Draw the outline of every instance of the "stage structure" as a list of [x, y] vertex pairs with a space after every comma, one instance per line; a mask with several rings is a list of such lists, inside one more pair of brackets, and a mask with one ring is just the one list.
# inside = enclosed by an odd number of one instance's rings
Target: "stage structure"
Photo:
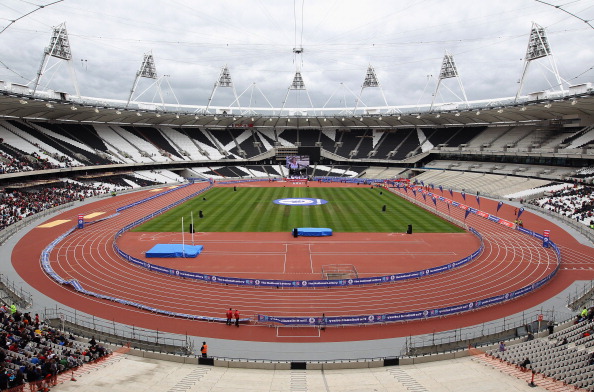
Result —
[[[372, 65], [370, 64], [368, 67], [366, 74], [365, 79], [361, 87], [360, 93], [356, 100], [356, 104], [353, 113], [356, 113], [360, 103], [366, 106], [361, 99], [363, 92], [366, 88], [379, 88], [382, 97], [386, 107], [390, 106], [388, 104], [382, 88]], [[365, 114], [378, 114], [380, 110], [373, 110], [365, 109]]]
[[569, 82], [562, 79], [559, 72], [552, 52], [548, 41], [544, 27], [541, 26], [534, 22], [533, 21], [526, 53], [524, 60], [523, 72], [519, 82], [519, 86], [515, 99], [516, 103], [521, 94], [527, 72], [531, 62], [548, 56], [550, 68], [546, 68], [554, 75], [556, 81], [556, 85], [550, 85], [554, 89], [559, 88], [560, 91], [564, 91], [563, 84], [564, 81], [569, 88]]
[[[162, 80], [168, 75], [165, 75], [158, 77], [152, 52], [144, 53], [142, 64], [137, 72], [125, 107], [127, 108], [131, 102], [136, 102], [141, 107], [142, 105], [135, 101], [142, 96], [154, 86], [161, 102], [161, 109], [165, 111], [165, 103], [161, 86]], [[150, 79], [155, 80], [148, 87], [133, 99], [133, 96], [141, 78]], [[179, 103], [170, 85], [169, 87], [179, 107]], [[147, 109], [154, 109], [152, 108], [147, 106]]]
[[[53, 31], [49, 46], [45, 48], [43, 58], [35, 82], [32, 95], [35, 95], [42, 77], [45, 73], [47, 71], [60, 63], [60, 60], [66, 61], [68, 65], [71, 77], [77, 97], [80, 97], [80, 94], [75, 72], [72, 62], [72, 55], [67, 31], [65, 22], [56, 27], [53, 27]], [[49, 61], [52, 57], [59, 60], [50, 67], [49, 66]]]
[[463, 100], [456, 94], [444, 84], [445, 87], [454, 95], [463, 102], [469, 107], [469, 103], [460, 77], [458, 73], [456, 65], [454, 61], [453, 55], [449, 54], [446, 49], [442, 63], [435, 92], [434, 92], [430, 108], [430, 112], [432, 109], [434, 104], [440, 88], [444, 79], [457, 78], [460, 90], [463, 96]]

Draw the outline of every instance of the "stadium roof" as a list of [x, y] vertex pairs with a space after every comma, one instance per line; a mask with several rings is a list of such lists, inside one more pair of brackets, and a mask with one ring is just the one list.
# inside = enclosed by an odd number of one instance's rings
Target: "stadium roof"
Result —
[[553, 97], [544, 94], [525, 97], [517, 102], [512, 99], [504, 99], [453, 104], [418, 107], [385, 107], [362, 110], [356, 113], [340, 113], [339, 109], [314, 109], [308, 112], [303, 110], [257, 109], [241, 112], [236, 109], [213, 108], [210, 113], [204, 113], [203, 108], [190, 106], [176, 107], [159, 107], [152, 104], [136, 104], [125, 109], [124, 103], [90, 98], [72, 98], [67, 96], [52, 98], [34, 98], [30, 95], [16, 93], [9, 88], [0, 89], [0, 117], [7, 119], [22, 119], [59, 122], [125, 124], [139, 126], [159, 126], [225, 128], [245, 127], [298, 128], [347, 128], [360, 127], [382, 129], [413, 127], [445, 127], [508, 124], [538, 124], [548, 120], [572, 121], [585, 120], [582, 126], [594, 122], [594, 91], [586, 85], [579, 93], [558, 95]]

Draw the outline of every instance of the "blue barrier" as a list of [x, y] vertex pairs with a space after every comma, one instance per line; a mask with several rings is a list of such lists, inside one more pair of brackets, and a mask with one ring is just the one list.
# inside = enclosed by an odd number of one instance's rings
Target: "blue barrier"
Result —
[[[123, 233], [133, 227], [151, 218], [162, 211], [160, 210], [122, 228], [115, 234], [114, 239], [113, 246], [116, 252], [124, 259], [140, 267], [153, 271], [169, 275], [217, 283], [226, 284], [271, 287], [300, 287], [304, 288], [331, 287], [358, 285], [390, 283], [410, 279], [415, 279], [440, 273], [462, 266], [470, 262], [480, 255], [484, 248], [482, 237], [474, 228], [468, 228], [480, 241], [480, 247], [471, 254], [459, 260], [447, 264], [434, 267], [427, 269], [396, 274], [382, 276], [363, 278], [335, 280], [288, 280], [251, 278], [251, 279], [211, 275], [198, 273], [168, 268], [142, 260], [136, 258], [127, 254], [118, 247], [117, 242], [117, 238]], [[168, 206], [162, 210], [171, 208], [172, 207]]]
[[[122, 233], [183, 202], [211, 188], [210, 185], [130, 224], [121, 229], [115, 234], [113, 246], [117, 253], [126, 260], [140, 267], [153, 271], [179, 277], [229, 284], [261, 286], [296, 287], [327, 287], [385, 283], [408, 279], [418, 278], [442, 272], [464, 265], [480, 255], [484, 247], [482, 237], [474, 228], [468, 229], [481, 240], [481, 246], [472, 254], [458, 261], [429, 269], [385, 276], [331, 281], [325, 280], [310, 280], [296, 281], [247, 279], [216, 276], [177, 270], [155, 265], [128, 255], [117, 246], [117, 239]], [[287, 325], [312, 325], [316, 326], [337, 325], [350, 325], [407, 321], [454, 314], [472, 310], [504, 302], [529, 293], [539, 288], [555, 276], [560, 267], [561, 255], [557, 245], [551, 241], [550, 245], [556, 255], [558, 263], [554, 271], [544, 278], [536, 282], [509, 293], [467, 303], [441, 308], [401, 313], [336, 317], [277, 317], [258, 314], [258, 321], [276, 323]], [[226, 318], [218, 318], [192, 315], [168, 311], [129, 301], [85, 290], [77, 280], [66, 281], [54, 272], [49, 263], [49, 254], [53, 247], [76, 229], [72, 228], [55, 240], [42, 251], [41, 262], [44, 271], [53, 279], [61, 284], [72, 286], [74, 290], [85, 294], [164, 315], [204, 321], [226, 321]], [[517, 228], [521, 233], [538, 238], [539, 234], [523, 228]], [[125, 208], [129, 208], [142, 203], [134, 203]], [[476, 213], [481, 211], [474, 209], [466, 208]], [[250, 319], [241, 319], [242, 322]], [[489, 219], [489, 215], [484, 218]]]
[[332, 182], [341, 183], [352, 183], [367, 184], [371, 185], [372, 184], [383, 183], [387, 180], [383, 179], [366, 179], [362, 178], [342, 177], [334, 177], [318, 176], [314, 176], [311, 181], [319, 181], [323, 183], [334, 183]]
[[[303, 317], [299, 318], [291, 317], [277, 317], [259, 314], [257, 317], [259, 322], [276, 323], [284, 325], [305, 325], [316, 326], [339, 325], [351, 325], [416, 320], [462, 313], [512, 300], [535, 291], [551, 280], [559, 271], [562, 260], [561, 253], [557, 245], [549, 240], [549, 244], [555, 253], [557, 260], [557, 265], [551, 273], [538, 281], [511, 292], [467, 303], [434, 309], [402, 313], [374, 315], [366, 315], [343, 317]], [[464, 209], [484, 218], [511, 228], [515, 226], [510, 222], [445, 198], [441, 197], [441, 201], [449, 201], [451, 205]], [[521, 233], [542, 240], [543, 235], [521, 227], [514, 228]], [[431, 191], [426, 193], [432, 195]]]
[[414, 279], [439, 273], [461, 266], [473, 260], [481, 254], [484, 247], [481, 235], [473, 228], [468, 229], [480, 240], [481, 246], [470, 255], [448, 264], [427, 269], [397, 274], [365, 278], [334, 280], [282, 280], [260, 279], [249, 279], [221, 276], [202, 274], [167, 268], [138, 259], [128, 255], [117, 246], [117, 238], [126, 231], [151, 219], [155, 216], [180, 204], [191, 198], [212, 188], [212, 184], [209, 186], [181, 199], [130, 224], [119, 230], [114, 236], [113, 246], [116, 252], [126, 260], [140, 267], [153, 271], [175, 276], [224, 284], [228, 284], [271, 287], [331, 287], [357, 285], [389, 283], [409, 279]]
[[[149, 311], [158, 314], [175, 317], [179, 317], [193, 320], [223, 322], [227, 322], [226, 318], [211, 317], [195, 315], [169, 311], [152, 307], [142, 304], [86, 290], [83, 287], [76, 279], [66, 280], [59, 276], [51, 267], [49, 260], [49, 256], [54, 247], [65, 238], [78, 228], [75, 226], [51, 242], [41, 253], [40, 260], [43, 270], [48, 276], [61, 285], [71, 286], [75, 291], [98, 298], [103, 299]], [[114, 242], [114, 247], [119, 254], [126, 259], [138, 265], [143, 266], [147, 264], [140, 260], [132, 258], [117, 248]], [[211, 188], [210, 186], [182, 199], [184, 201]], [[120, 235], [129, 228], [134, 227], [134, 224], [128, 224], [125, 228], [121, 229], [116, 233], [116, 237]], [[126, 209], [142, 203], [134, 203], [124, 208]], [[239, 322], [247, 322], [250, 318], [241, 318]], [[156, 196], [143, 200], [142, 202], [154, 199]], [[159, 210], [159, 213], [165, 211], [167, 208]], [[103, 219], [103, 220], [117, 215], [115, 214]], [[157, 211], [149, 216], [156, 216]], [[160, 196], [170, 191], [156, 195]], [[180, 201], [178, 201], [173, 205], [178, 205]], [[141, 221], [147, 220], [145, 216]]]
[[116, 212], [120, 212], [146, 202], [165, 195], [170, 193], [184, 188], [193, 184], [194, 183], [188, 183], [178, 187], [162, 192], [152, 196], [133, 203], [116, 209]]

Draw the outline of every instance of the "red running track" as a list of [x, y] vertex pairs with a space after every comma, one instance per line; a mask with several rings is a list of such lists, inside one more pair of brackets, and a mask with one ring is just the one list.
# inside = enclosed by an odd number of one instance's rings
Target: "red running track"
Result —
[[[224, 310], [231, 307], [240, 309], [243, 317], [260, 313], [277, 316], [338, 316], [403, 312], [455, 305], [512, 291], [542, 278], [554, 270], [556, 261], [553, 252], [545, 250], [538, 241], [509, 229], [472, 215], [466, 221], [483, 235], [485, 249], [482, 255], [469, 265], [449, 272], [417, 280], [381, 285], [324, 289], [279, 289], [229, 286], [179, 279], [140, 269], [124, 261], [112, 250], [113, 234], [126, 224], [193, 192], [203, 185], [193, 185], [125, 211], [115, 217], [77, 231], [56, 246], [51, 255], [51, 265], [61, 277], [77, 279], [85, 289], [171, 311], [208, 316], [223, 317]], [[465, 314], [435, 320], [431, 319], [403, 324], [374, 325], [364, 327], [332, 328], [320, 337], [279, 337], [274, 329], [253, 325], [232, 331], [217, 324], [170, 318], [80, 294], [51, 281], [40, 269], [39, 258], [42, 248], [73, 225], [77, 214], [89, 214], [101, 211], [106, 216], [115, 212], [115, 208], [146, 197], [151, 193], [143, 191], [100, 201], [71, 210], [51, 220], [72, 219], [70, 223], [49, 229], [35, 228], [18, 243], [13, 252], [12, 260], [16, 270], [30, 284], [58, 302], [105, 319], [162, 331], [218, 338], [263, 341], [346, 341], [404, 336], [451, 329], [495, 319], [532, 307], [562, 290], [575, 279], [589, 279], [593, 274], [590, 269], [578, 270], [580, 275], [564, 268], [553, 281], [538, 291], [509, 303]], [[591, 267], [592, 249], [578, 244], [570, 235], [526, 211], [522, 217], [528, 228], [539, 230], [539, 225], [552, 230], [552, 238], [569, 256], [566, 268], [571, 268], [572, 263], [586, 263], [587, 268]], [[332, 242], [327, 239], [313, 239], [299, 238], [301, 244], [315, 248]], [[289, 234], [277, 233], [268, 237], [272, 243], [294, 243]], [[233, 246], [228, 238], [224, 245], [231, 253], [246, 250], [247, 239]], [[494, 212], [496, 203], [483, 199], [481, 207], [488, 212]], [[331, 238], [339, 245], [353, 238], [339, 233]], [[238, 254], [232, 254], [225, 262], [237, 270]], [[510, 220], [513, 208], [505, 205], [499, 213]], [[463, 219], [462, 211], [451, 209], [452, 218]], [[328, 253], [322, 257], [330, 264], [338, 262]], [[469, 234], [460, 234], [460, 242], [467, 242]], [[398, 268], [418, 269], [414, 265], [402, 266]], [[422, 238], [421, 234], [413, 234], [410, 238]], [[378, 244], [373, 241], [368, 250]]]

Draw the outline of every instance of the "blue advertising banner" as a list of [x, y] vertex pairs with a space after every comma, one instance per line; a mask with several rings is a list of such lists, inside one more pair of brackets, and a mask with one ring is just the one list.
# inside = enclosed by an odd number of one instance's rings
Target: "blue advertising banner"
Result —
[[[122, 233], [162, 212], [167, 210], [210, 188], [209, 186], [137, 221], [126, 226], [115, 234], [113, 246], [117, 253], [125, 259], [141, 267], [164, 274], [180, 277], [229, 284], [263, 286], [292, 287], [325, 287], [383, 283], [422, 277], [447, 271], [469, 262], [481, 254], [484, 246], [480, 234], [472, 228], [468, 229], [481, 240], [481, 246], [472, 254], [452, 263], [423, 270], [384, 276], [343, 280], [308, 280], [296, 281], [249, 279], [215, 276], [172, 269], [152, 264], [128, 255], [117, 246], [116, 240]], [[548, 241], [557, 258], [557, 265], [554, 271], [538, 281], [511, 292], [467, 303], [440, 308], [401, 313], [374, 315], [363, 315], [332, 317], [278, 317], [258, 314], [258, 321], [291, 325], [350, 325], [404, 321], [434, 317], [464, 312], [510, 300], [529, 293], [539, 288], [552, 279], [559, 269], [561, 262], [561, 255], [559, 249], [554, 242]], [[53, 241], [41, 253], [41, 264], [45, 273], [58, 283], [71, 286], [75, 290], [84, 294], [161, 314], [198, 320], [225, 321], [225, 319], [173, 312], [122, 299], [116, 298], [85, 290], [77, 280], [65, 280], [53, 271], [50, 264], [50, 254], [55, 246], [76, 229], [74, 227]], [[477, 210], [451, 201], [451, 204], [466, 209], [466, 214], [475, 213], [495, 222], [498, 218], [501, 224], [508, 225], [506, 221]], [[543, 240], [545, 236], [518, 226], [518, 232]], [[428, 192], [435, 202], [436, 198]], [[127, 208], [138, 204], [134, 203]]]

